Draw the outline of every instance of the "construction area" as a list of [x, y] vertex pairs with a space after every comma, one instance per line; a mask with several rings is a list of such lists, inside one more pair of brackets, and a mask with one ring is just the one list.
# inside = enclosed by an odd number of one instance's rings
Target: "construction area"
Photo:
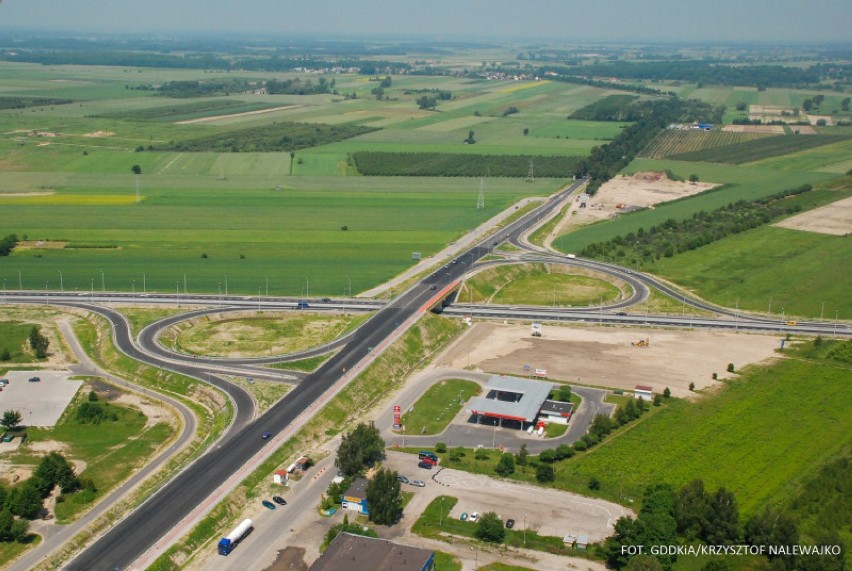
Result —
[[688, 397], [695, 394], [688, 388], [692, 382], [697, 390], [711, 387], [719, 381], [713, 379], [714, 372], [719, 380], [733, 376], [725, 370], [731, 362], [737, 370], [749, 364], [774, 358], [782, 340], [779, 336], [738, 333], [733, 331], [694, 330], [690, 331], [642, 328], [574, 327], [542, 324], [543, 337], [530, 337], [529, 325], [476, 322], [435, 361], [438, 366], [459, 369], [471, 369], [490, 373], [528, 377], [537, 369], [547, 370], [547, 378], [570, 383], [632, 391], [636, 385], [651, 386], [656, 394], [668, 387], [674, 397]]

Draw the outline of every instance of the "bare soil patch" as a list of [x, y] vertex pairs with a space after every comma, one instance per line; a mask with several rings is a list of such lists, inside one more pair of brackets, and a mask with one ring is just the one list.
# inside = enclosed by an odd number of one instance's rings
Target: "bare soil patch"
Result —
[[83, 134], [84, 137], [97, 138], [103, 138], [112, 136], [116, 133], [108, 131], [97, 131], [89, 133]]
[[[37, 249], [62, 249], [66, 247], [69, 242], [65, 241], [36, 241], [30, 240], [28, 241], [19, 241], [16, 246], [16, 249], [24, 250]], [[17, 194], [13, 196], [31, 196], [43, 194], [54, 194], [52, 193], [28, 193], [26, 194]]]
[[[55, 194], [55, 191], [49, 191], [47, 192], [0, 192], [0, 198], [16, 198], [21, 197], [42, 196], [51, 195]], [[20, 241], [17, 247], [20, 247], [21, 242]]]
[[256, 115], [301, 107], [300, 105], [287, 105], [284, 106], [239, 113], [214, 116], [181, 121], [174, 123], [177, 125], [181, 125], [194, 124], [214, 121], [224, 119]]
[[[653, 386], [655, 392], [662, 392], [667, 386], [675, 397], [693, 396], [688, 384], [694, 383], [697, 390], [715, 385], [712, 374], [717, 373], [719, 379], [732, 376], [725, 372], [728, 363], [733, 363], [736, 369], [773, 358], [781, 340], [777, 336], [703, 330], [688, 331], [645, 328], [568, 327], [544, 325], [542, 338], [532, 338], [529, 325], [479, 322], [470, 327], [437, 361], [442, 365], [454, 368], [473, 368], [487, 372], [524, 376], [528, 374], [522, 366], [547, 369], [549, 378], [587, 385], [632, 390], [637, 384]], [[649, 340], [650, 347], [636, 347], [631, 344], [640, 340]]]
[[138, 409], [146, 416], [147, 420], [143, 429], [147, 429], [159, 423], [164, 422], [172, 426], [177, 424], [174, 415], [170, 414], [168, 409], [135, 393], [125, 392], [112, 401], [114, 403]]
[[784, 134], [784, 129], [782, 125], [725, 125], [721, 131], [734, 132], [751, 133], [774, 134]]
[[852, 231], [852, 197], [848, 197], [830, 204], [788, 218], [774, 224], [775, 226], [792, 229], [841, 236], [849, 235]]
[[569, 228], [583, 225], [614, 217], [620, 213], [639, 208], [652, 207], [657, 204], [700, 193], [718, 186], [717, 184], [703, 182], [693, 183], [669, 180], [665, 173], [638, 172], [631, 176], [620, 175], [605, 183], [587, 203], [586, 207], [581, 208], [579, 196], [569, 207], [566, 216], [554, 227], [554, 231], [545, 240], [546, 247], [557, 237], [565, 233]]

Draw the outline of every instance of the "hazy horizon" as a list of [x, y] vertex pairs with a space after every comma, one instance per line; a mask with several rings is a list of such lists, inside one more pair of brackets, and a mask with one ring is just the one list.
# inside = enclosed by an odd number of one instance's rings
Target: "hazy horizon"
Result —
[[693, 4], [679, 0], [612, 0], [608, 3], [596, 3], [585, 0], [459, 0], [455, 2], [436, 0], [429, 4], [391, 4], [377, 0], [313, 0], [310, 4], [288, 0], [248, 0], [238, 3], [215, 0], [150, 0], [143, 4], [96, 0], [0, 0], [0, 30], [66, 33], [202, 35], [219, 33], [237, 36], [286, 34], [333, 38], [350, 37], [383, 39], [428, 38], [449, 41], [562, 41], [566, 43], [586, 41], [606, 43], [630, 42], [671, 43], [761, 43], [786, 44], [851, 42], [848, 24], [852, 16], [852, 4], [845, 0], [815, 0], [806, 4], [797, 0], [778, 0], [772, 3], [753, 0], [717, 0], [712, 3]]

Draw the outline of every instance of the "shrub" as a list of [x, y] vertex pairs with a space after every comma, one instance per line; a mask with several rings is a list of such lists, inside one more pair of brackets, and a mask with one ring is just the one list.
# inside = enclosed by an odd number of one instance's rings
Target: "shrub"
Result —
[[447, 450], [446, 444], [442, 442], [438, 442], [435, 446], [435, 451], [438, 453], [445, 453]]
[[553, 482], [555, 479], [555, 471], [552, 465], [548, 464], [540, 464], [536, 470], [536, 480], [543, 483], [546, 482]]

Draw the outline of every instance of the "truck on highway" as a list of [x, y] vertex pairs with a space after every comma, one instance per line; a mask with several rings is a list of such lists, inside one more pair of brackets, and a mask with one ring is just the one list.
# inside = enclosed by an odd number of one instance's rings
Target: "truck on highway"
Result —
[[252, 528], [252, 519], [245, 519], [226, 536], [222, 538], [218, 544], [218, 553], [221, 555], [227, 556], [236, 546], [249, 532]]

